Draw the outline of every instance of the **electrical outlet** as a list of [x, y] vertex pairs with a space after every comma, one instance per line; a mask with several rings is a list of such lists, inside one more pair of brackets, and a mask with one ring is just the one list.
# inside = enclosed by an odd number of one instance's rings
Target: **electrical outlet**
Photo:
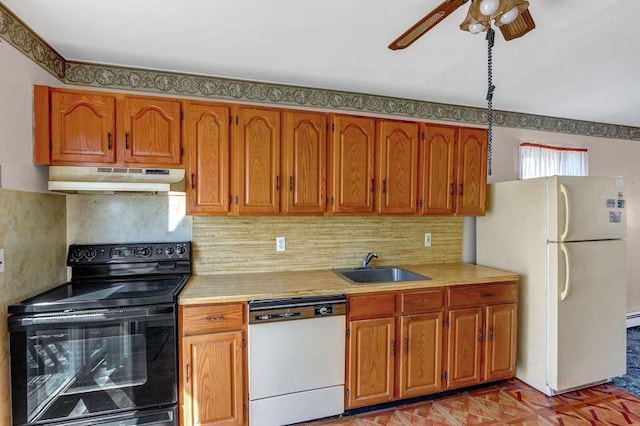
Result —
[[425, 233], [424, 236], [424, 247], [431, 247], [431, 233]]
[[276, 237], [276, 252], [285, 252], [286, 250], [286, 242], [285, 237]]
[[0, 249], [0, 272], [4, 272], [5, 268], [4, 250], [5, 249]]

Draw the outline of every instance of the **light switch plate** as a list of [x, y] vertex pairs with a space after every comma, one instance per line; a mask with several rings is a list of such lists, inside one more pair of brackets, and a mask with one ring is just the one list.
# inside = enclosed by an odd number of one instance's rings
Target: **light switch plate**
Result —
[[0, 249], [0, 272], [4, 272], [5, 268], [4, 251], [4, 249]]
[[285, 237], [276, 237], [276, 251], [279, 252], [285, 252], [286, 250], [286, 242]]
[[425, 233], [424, 236], [424, 247], [431, 247], [431, 233]]

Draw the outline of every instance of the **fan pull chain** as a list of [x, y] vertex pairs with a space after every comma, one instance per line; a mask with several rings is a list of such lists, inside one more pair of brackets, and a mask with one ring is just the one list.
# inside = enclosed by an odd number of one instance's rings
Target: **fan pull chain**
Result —
[[492, 137], [493, 115], [492, 103], [495, 87], [493, 84], [493, 72], [492, 67], [493, 51], [495, 36], [495, 31], [489, 26], [486, 37], [488, 48], [488, 89], [486, 99], [488, 103], [487, 113], [488, 129], [488, 143], [487, 147], [488, 159], [487, 157], [488, 165], [488, 175], [492, 176]]

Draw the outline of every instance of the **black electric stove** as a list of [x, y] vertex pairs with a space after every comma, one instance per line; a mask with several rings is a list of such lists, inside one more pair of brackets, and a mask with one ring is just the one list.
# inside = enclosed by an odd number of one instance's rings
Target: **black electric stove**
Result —
[[9, 307], [9, 320], [12, 385], [12, 412], [14, 425], [87, 426], [140, 425], [177, 426], [177, 296], [189, 279], [191, 271], [191, 244], [187, 242], [174, 243], [154, 243], [87, 245], [73, 245], [69, 247], [67, 265], [71, 267], [71, 281]]

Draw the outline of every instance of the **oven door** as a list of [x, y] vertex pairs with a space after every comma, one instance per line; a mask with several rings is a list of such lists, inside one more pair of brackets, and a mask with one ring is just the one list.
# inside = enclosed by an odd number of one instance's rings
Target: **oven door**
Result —
[[172, 305], [122, 309], [13, 316], [9, 318], [12, 386], [13, 425], [20, 425], [64, 422], [68, 423], [91, 416], [107, 416], [154, 407], [168, 406], [177, 403], [177, 373], [175, 309]]

